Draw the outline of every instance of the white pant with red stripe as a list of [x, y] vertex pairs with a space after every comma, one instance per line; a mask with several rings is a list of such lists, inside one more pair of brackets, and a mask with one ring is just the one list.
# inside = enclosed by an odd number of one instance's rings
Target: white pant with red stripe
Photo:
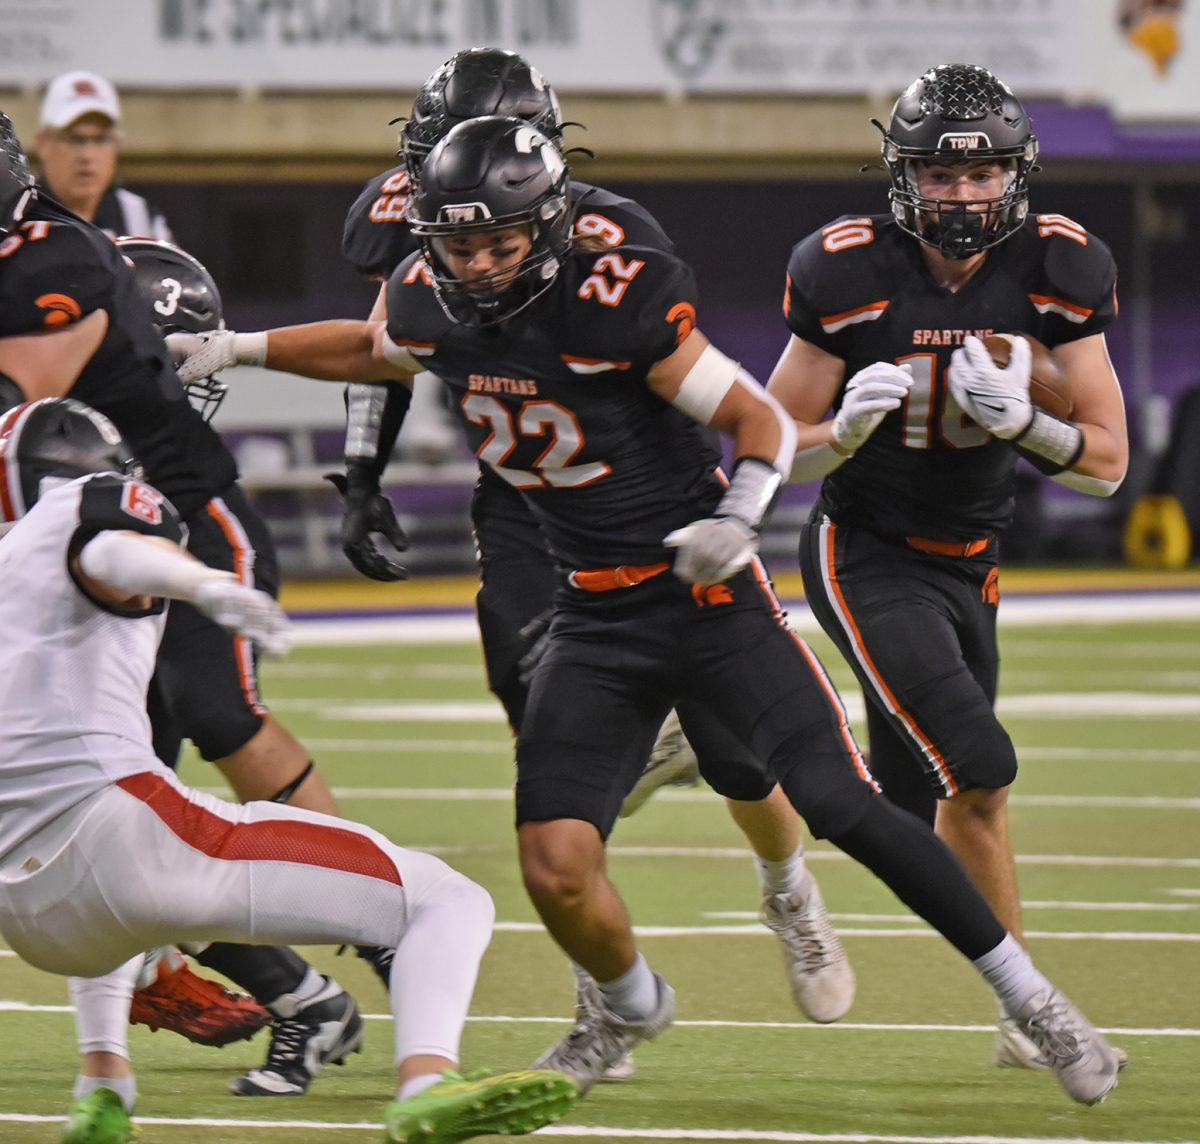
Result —
[[6, 856], [0, 867], [0, 933], [24, 961], [54, 973], [90, 977], [106, 973], [148, 948], [191, 941], [225, 941], [255, 944], [360, 944], [395, 948], [392, 995], [399, 1059], [420, 1052], [455, 1058], [480, 959], [489, 941], [495, 911], [486, 891], [432, 855], [403, 849], [367, 826], [267, 801], [236, 805], [186, 787], [170, 771], [158, 770], [131, 775], [84, 801]]

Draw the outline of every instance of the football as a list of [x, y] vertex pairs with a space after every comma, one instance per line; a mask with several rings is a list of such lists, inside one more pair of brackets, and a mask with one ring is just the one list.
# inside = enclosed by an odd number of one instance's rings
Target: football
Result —
[[1022, 337], [1030, 344], [1032, 351], [1030, 389], [1030, 398], [1033, 405], [1056, 417], [1066, 419], [1070, 417], [1073, 409], [1069, 383], [1047, 347], [1028, 334], [1015, 333], [989, 335], [982, 340], [997, 366], [1006, 367], [1009, 361], [1013, 337]]

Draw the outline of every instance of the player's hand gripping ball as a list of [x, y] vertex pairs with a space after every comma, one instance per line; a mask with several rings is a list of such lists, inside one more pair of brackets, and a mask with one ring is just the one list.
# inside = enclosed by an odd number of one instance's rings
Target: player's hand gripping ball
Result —
[[1019, 337], [1028, 342], [1032, 351], [1030, 373], [1029, 398], [1033, 405], [1058, 418], [1069, 419], [1073, 410], [1073, 403], [1068, 380], [1046, 346], [1030, 335], [1021, 333], [991, 334], [982, 340], [993, 361], [1002, 368], [1007, 367], [1011, 355], [1013, 339]]

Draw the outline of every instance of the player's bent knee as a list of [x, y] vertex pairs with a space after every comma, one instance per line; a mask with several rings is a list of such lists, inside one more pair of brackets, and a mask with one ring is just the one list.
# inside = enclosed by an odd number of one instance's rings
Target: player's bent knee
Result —
[[483, 887], [459, 872], [451, 869], [449, 874], [437, 883], [423, 901], [421, 905], [432, 904], [451, 908], [461, 916], [470, 918], [479, 925], [485, 925], [490, 929], [495, 919], [495, 905], [490, 893]]
[[1007, 805], [1009, 788], [1005, 786], [1000, 788], [980, 788], [963, 791], [944, 800], [945, 812], [962, 816], [983, 819], [988, 819], [1004, 813]]
[[847, 779], [834, 783], [812, 782], [812, 776], [804, 776], [802, 765], [780, 781], [786, 793], [814, 838], [823, 839], [835, 838], [854, 828], [866, 813], [874, 793], [866, 782], [856, 779]]
[[980, 751], [953, 771], [963, 793], [984, 792], [1000, 794], [1013, 784], [1017, 775], [1017, 758], [1013, 745], [1009, 741], [1005, 746], [991, 751]]
[[712, 763], [700, 758], [699, 765], [701, 775], [715, 792], [725, 798], [741, 802], [760, 802], [769, 796], [776, 784], [775, 779], [766, 775], [762, 769], [738, 763]]
[[520, 832], [520, 857], [522, 877], [527, 891], [535, 901], [579, 902], [585, 898], [596, 872], [597, 866], [589, 847], [578, 847], [571, 844], [572, 831], [557, 830], [555, 822], [525, 825]]

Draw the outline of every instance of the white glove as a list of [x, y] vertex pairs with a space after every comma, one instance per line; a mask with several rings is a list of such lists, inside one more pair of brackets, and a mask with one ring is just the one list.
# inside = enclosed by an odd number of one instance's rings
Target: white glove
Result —
[[953, 352], [948, 373], [948, 383], [952, 396], [961, 408], [980, 426], [997, 437], [1008, 439], [1016, 438], [1029, 427], [1033, 417], [1033, 409], [1029, 396], [1032, 351], [1028, 342], [1022, 337], [1013, 338], [1009, 364], [1003, 368], [997, 366], [981, 340], [974, 336], [966, 336], [961, 347]]
[[221, 578], [208, 580], [198, 586], [190, 599], [196, 608], [223, 627], [244, 634], [265, 653], [274, 656], [282, 655], [290, 648], [292, 641], [290, 621], [280, 606], [269, 594], [246, 586], [232, 579]]
[[228, 330], [217, 330], [198, 334], [180, 332], [167, 335], [165, 339], [181, 383], [185, 385], [210, 377], [224, 369], [237, 364], [263, 365], [266, 357], [267, 333], [243, 334]]
[[900, 366], [886, 362], [876, 362], [858, 371], [847, 382], [841, 405], [833, 421], [833, 436], [838, 447], [849, 454], [857, 451], [890, 411], [899, 408], [914, 382], [909, 364]]
[[685, 583], [705, 585], [722, 582], [746, 566], [758, 550], [758, 533], [738, 517], [728, 516], [701, 519], [668, 534], [664, 539], [665, 546], [679, 549], [672, 571]]

